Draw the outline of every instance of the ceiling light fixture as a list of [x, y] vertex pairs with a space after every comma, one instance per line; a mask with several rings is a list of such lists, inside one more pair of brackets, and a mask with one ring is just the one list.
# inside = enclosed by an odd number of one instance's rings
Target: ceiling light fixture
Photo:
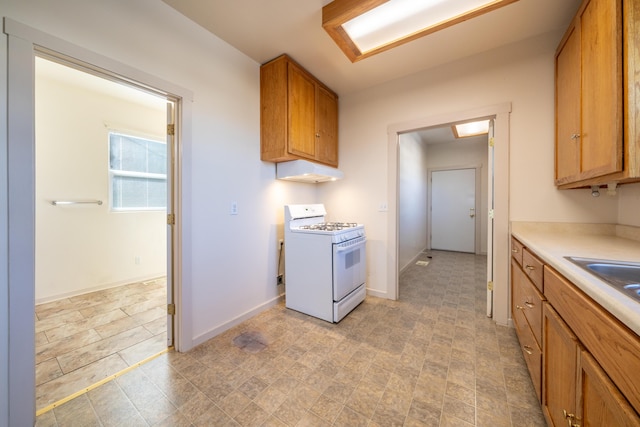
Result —
[[482, 120], [478, 121], [463, 123], [456, 124], [452, 126], [453, 133], [456, 138], [464, 138], [486, 134], [488, 134], [489, 128], [489, 120]]
[[335, 0], [323, 7], [323, 27], [349, 59], [354, 62], [376, 54], [456, 24], [515, 2], [519, 0], [350, 0]]

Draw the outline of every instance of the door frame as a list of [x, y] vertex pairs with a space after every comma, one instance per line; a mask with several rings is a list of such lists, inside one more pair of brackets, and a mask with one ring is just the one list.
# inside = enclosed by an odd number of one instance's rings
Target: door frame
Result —
[[35, 423], [35, 200], [35, 102], [34, 98], [35, 56], [39, 53], [75, 64], [113, 79], [174, 100], [177, 108], [176, 139], [174, 146], [175, 165], [173, 210], [175, 215], [172, 268], [173, 273], [177, 323], [175, 345], [177, 350], [191, 347], [191, 316], [183, 316], [183, 307], [191, 307], [191, 291], [184, 283], [189, 283], [182, 268], [183, 245], [182, 196], [182, 145], [190, 146], [191, 134], [191, 102], [194, 96], [190, 91], [147, 73], [29, 27], [5, 17], [3, 23], [8, 42], [6, 62], [7, 94], [7, 162], [8, 190], [7, 194], [8, 218], [8, 299], [9, 338], [8, 355], [9, 425], [29, 425]]
[[[509, 127], [511, 103], [507, 102], [468, 110], [435, 115], [415, 120], [393, 124], [388, 127], [388, 172], [387, 193], [389, 204], [387, 223], [388, 248], [387, 267], [387, 298], [398, 300], [399, 291], [398, 244], [398, 216], [399, 172], [398, 167], [399, 153], [399, 135], [430, 127], [439, 127], [457, 122], [491, 118], [495, 119], [494, 152], [495, 159], [493, 170], [486, 173], [493, 173], [494, 179], [493, 257], [487, 257], [493, 263], [486, 268], [493, 273], [493, 320], [503, 325], [509, 325], [509, 258]], [[488, 197], [492, 196], [490, 191]]]
[[479, 214], [481, 205], [479, 201], [480, 199], [479, 195], [482, 196], [481, 189], [481, 165], [473, 164], [475, 165], [466, 165], [429, 168], [427, 172], [428, 176], [428, 180], [427, 191], [428, 191], [427, 200], [428, 205], [427, 212], [428, 229], [427, 242], [427, 248], [432, 249], [431, 243], [433, 222], [432, 211], [432, 185], [432, 172], [459, 170], [473, 169], [475, 176], [475, 188], [474, 207], [475, 211], [474, 230], [474, 254], [481, 254], [481, 225], [480, 223], [481, 215]]

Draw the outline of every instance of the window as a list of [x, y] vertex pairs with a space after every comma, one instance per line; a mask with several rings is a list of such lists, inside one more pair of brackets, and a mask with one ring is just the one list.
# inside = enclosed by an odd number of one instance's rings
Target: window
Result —
[[165, 141], [156, 141], [115, 132], [109, 132], [109, 162], [111, 205], [112, 210], [165, 210], [167, 206], [167, 149]]

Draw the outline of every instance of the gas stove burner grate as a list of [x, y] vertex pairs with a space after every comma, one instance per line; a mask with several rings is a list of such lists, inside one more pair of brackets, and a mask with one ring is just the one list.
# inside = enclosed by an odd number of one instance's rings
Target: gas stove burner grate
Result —
[[358, 223], [344, 222], [327, 222], [325, 223], [321, 223], [309, 225], [305, 225], [300, 227], [302, 229], [314, 230], [329, 231], [338, 231], [350, 228], [357, 227]]

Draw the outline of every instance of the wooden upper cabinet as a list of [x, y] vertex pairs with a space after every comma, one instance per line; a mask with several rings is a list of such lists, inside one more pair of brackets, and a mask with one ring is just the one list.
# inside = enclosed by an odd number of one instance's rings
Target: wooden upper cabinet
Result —
[[303, 72], [291, 63], [288, 63], [288, 70], [289, 79], [288, 84], [288, 102], [289, 112], [288, 131], [289, 135], [288, 148], [289, 153], [312, 159], [316, 157], [316, 84], [307, 74]]
[[580, 85], [581, 81], [580, 70], [580, 25], [572, 25], [565, 42], [559, 51], [556, 58], [556, 183], [574, 181], [579, 179], [580, 171], [580, 145], [579, 135], [581, 131], [580, 120]]
[[338, 166], [338, 96], [285, 54], [261, 66], [261, 159], [265, 161], [279, 162], [300, 159], [305, 159], [333, 166]]
[[316, 127], [318, 130], [318, 153], [319, 157], [329, 164], [334, 165], [338, 165], [338, 101], [335, 94], [319, 86], [318, 91], [318, 101], [317, 122]]
[[638, 131], [640, 116], [640, 59], [637, 47], [640, 42], [640, 4], [635, 0], [584, 0], [556, 52], [556, 115], [555, 184], [561, 188], [574, 188], [611, 183], [635, 182], [640, 180], [640, 140]]

